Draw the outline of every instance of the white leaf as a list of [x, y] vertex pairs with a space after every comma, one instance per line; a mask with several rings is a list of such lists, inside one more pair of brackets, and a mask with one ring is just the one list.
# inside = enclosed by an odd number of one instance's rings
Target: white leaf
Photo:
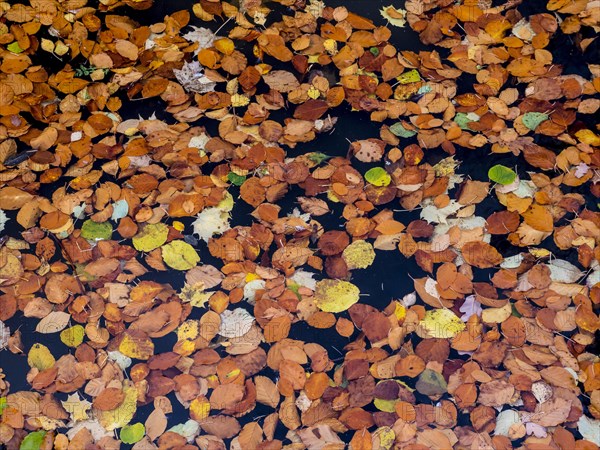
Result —
[[584, 415], [583, 414], [577, 422], [578, 430], [585, 440], [589, 441], [593, 443], [598, 446], [600, 446], [600, 420], [595, 420], [591, 419]]
[[438, 208], [432, 203], [424, 207], [421, 211], [420, 215], [421, 219], [425, 220], [430, 223], [447, 223], [447, 217], [454, 214], [463, 207], [456, 200], [451, 200], [447, 206], [443, 208]]
[[475, 295], [471, 295], [467, 297], [466, 296], [464, 304], [458, 309], [464, 314], [461, 316], [461, 320], [466, 323], [471, 316], [476, 315], [481, 318], [482, 310], [481, 305], [476, 299]]
[[496, 419], [496, 426], [494, 432], [495, 435], [510, 436], [511, 429], [522, 424], [521, 420], [517, 411], [511, 410], [507, 410], [500, 412]]
[[206, 242], [216, 234], [221, 234], [231, 228], [229, 222], [230, 214], [216, 207], [209, 207], [200, 212], [197, 216], [196, 220], [192, 223], [193, 227], [193, 233], [197, 235]]
[[243, 308], [238, 308], [232, 311], [228, 309], [221, 314], [221, 323], [219, 333], [222, 337], [233, 338], [240, 337], [246, 334], [251, 328], [254, 322], [255, 318]]
[[316, 288], [316, 280], [313, 278], [315, 274], [307, 271], [302, 270], [298, 270], [289, 278], [293, 281], [299, 285], [306, 287], [314, 291]]
[[178, 81], [186, 91], [196, 92], [201, 94], [214, 91], [216, 83], [208, 78], [203, 72], [203, 67], [197, 60], [191, 63], [185, 62], [182, 69], [172, 69]]
[[199, 44], [197, 48], [194, 53], [196, 57], [202, 49], [208, 48], [212, 46], [215, 39], [215, 34], [209, 29], [200, 27], [190, 26], [194, 30], [181, 36], [185, 39], [191, 42], [196, 42]]
[[587, 174], [590, 168], [588, 165], [582, 162], [576, 168], [575, 174], [574, 174], [577, 179], [581, 178]]
[[200, 425], [195, 421], [190, 419], [184, 423], [173, 426], [167, 431], [176, 433], [186, 438], [188, 442], [191, 442], [198, 433], [200, 429]]
[[43, 334], [55, 333], [60, 331], [64, 329], [67, 325], [71, 317], [69, 313], [58, 311], [54, 311], [50, 313], [39, 322], [36, 327], [36, 331]]
[[9, 219], [5, 213], [1, 208], [0, 211], [0, 232], [2, 232], [5, 228], [5, 224], [7, 223]]
[[123, 370], [124, 370], [131, 366], [132, 362], [132, 359], [123, 354], [119, 351], [109, 351], [108, 354], [108, 358], [117, 363], [116, 364]]
[[4, 324], [4, 322], [0, 320], [0, 350], [1, 350], [5, 349], [8, 345], [8, 341], [10, 337], [10, 328]]
[[248, 300], [250, 304], [255, 304], [255, 299], [256, 291], [259, 290], [264, 289], [266, 284], [265, 280], [260, 279], [256, 279], [247, 283], [244, 287], [244, 299]]
[[504, 259], [504, 260], [500, 265], [501, 268], [506, 269], [511, 269], [519, 267], [522, 261], [523, 261], [523, 257], [522, 254], [519, 254], [512, 256]]
[[548, 435], [547, 434], [546, 428], [540, 425], [534, 423], [528, 422], [525, 424], [527, 436], [528, 435], [533, 435], [538, 438], [544, 438]]
[[569, 283], [574, 283], [578, 281], [584, 274], [574, 265], [564, 260], [556, 259], [547, 264], [547, 265], [550, 270], [550, 277], [554, 282]]

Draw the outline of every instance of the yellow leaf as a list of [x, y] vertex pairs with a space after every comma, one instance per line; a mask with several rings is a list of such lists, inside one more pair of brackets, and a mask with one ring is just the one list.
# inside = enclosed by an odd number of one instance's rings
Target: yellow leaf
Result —
[[181, 240], [175, 240], [161, 247], [164, 262], [170, 267], [177, 270], [188, 270], [196, 266], [200, 259], [199, 255], [191, 245]]
[[74, 348], [79, 346], [83, 342], [85, 331], [82, 325], [75, 325], [75, 326], [65, 329], [60, 333], [60, 338], [63, 343], [68, 346]]
[[307, 93], [310, 98], [313, 99], [317, 99], [319, 98], [321, 94], [319, 90], [319, 89], [314, 86], [310, 86], [310, 87]]
[[182, 341], [187, 339], [191, 340], [195, 339], [198, 335], [199, 331], [199, 322], [196, 320], [187, 320], [179, 327], [177, 331], [178, 341]]
[[149, 338], [141, 339], [133, 338], [130, 334], [125, 334], [119, 346], [118, 350], [124, 355], [131, 358], [143, 360], [149, 359], [154, 354], [154, 344]]
[[40, 45], [43, 50], [50, 53], [54, 52], [55, 45], [54, 42], [48, 39], [44, 38], [42, 38], [41, 41], [41, 45]]
[[55, 46], [54, 51], [55, 55], [62, 56], [69, 52], [69, 47], [62, 42], [63, 41], [58, 41]]
[[482, 310], [482, 321], [486, 323], [502, 323], [510, 317], [512, 313], [512, 307], [511, 303], [507, 303], [507, 304], [500, 308], [490, 308]]
[[600, 137], [594, 133], [592, 131], [587, 129], [583, 129], [575, 133], [575, 136], [582, 142], [588, 144], [592, 146], [600, 146]]
[[455, 336], [462, 331], [466, 329], [466, 324], [449, 309], [436, 309], [427, 311], [424, 318], [421, 321], [417, 329], [417, 334], [422, 337], [427, 338], [438, 338], [447, 339]]
[[135, 249], [141, 252], [149, 252], [163, 245], [167, 241], [168, 235], [168, 226], [159, 222], [160, 223], [146, 225], [137, 235], [132, 238], [132, 242]]
[[235, 49], [234, 44], [234, 43], [231, 39], [227, 38], [222, 38], [214, 41], [214, 46], [217, 50], [226, 55], [231, 55]]
[[360, 293], [359, 288], [349, 282], [340, 280], [325, 279], [321, 281], [317, 282], [315, 293], [316, 304], [322, 311], [329, 312], [341, 312], [347, 310], [349, 307], [358, 302]]
[[41, 344], [35, 343], [31, 348], [28, 354], [28, 363], [32, 368], [34, 367], [41, 371], [45, 370], [54, 366], [55, 362], [55, 359], [47, 347]]
[[342, 256], [347, 265], [348, 269], [352, 270], [357, 268], [362, 269], [369, 267], [373, 262], [375, 258], [375, 253], [372, 245], [364, 240], [356, 240], [346, 247], [343, 252]]
[[209, 416], [210, 410], [210, 402], [204, 397], [198, 397], [191, 402], [189, 408], [190, 412], [190, 416], [193, 420], [198, 421], [205, 419]]
[[250, 103], [250, 99], [244, 95], [242, 94], [235, 94], [231, 96], [231, 105], [234, 107], [242, 107], [247, 105]]

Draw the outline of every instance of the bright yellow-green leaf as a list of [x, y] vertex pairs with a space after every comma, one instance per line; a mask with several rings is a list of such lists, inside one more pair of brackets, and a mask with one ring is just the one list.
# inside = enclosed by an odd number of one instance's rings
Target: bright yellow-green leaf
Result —
[[181, 240], [175, 240], [162, 247], [162, 256], [165, 263], [170, 267], [177, 270], [188, 270], [196, 266], [200, 259], [199, 255], [191, 245]]
[[381, 167], [375, 167], [368, 170], [365, 174], [365, 180], [371, 184], [380, 187], [389, 185], [391, 181], [391, 176]]
[[136, 423], [132, 425], [127, 425], [122, 428], [119, 435], [122, 442], [126, 444], [134, 444], [141, 440], [144, 436], [146, 432], [145, 427], [142, 423]]
[[146, 225], [137, 235], [132, 238], [132, 241], [135, 249], [142, 252], [149, 252], [162, 246], [167, 241], [168, 235], [168, 226], [159, 222], [160, 223]]
[[375, 258], [375, 253], [372, 245], [364, 240], [356, 240], [346, 247], [343, 252], [342, 256], [347, 265], [348, 269], [352, 270], [355, 269], [363, 269], [369, 267], [373, 262]]
[[347, 310], [349, 307], [358, 302], [360, 293], [358, 287], [351, 283], [346, 281], [340, 280], [325, 279], [316, 283], [315, 297], [317, 306], [323, 311], [330, 312], [341, 312]]
[[34, 367], [41, 371], [53, 367], [55, 363], [55, 359], [52, 354], [47, 347], [41, 344], [35, 343], [31, 348], [28, 354], [28, 363], [32, 368]]
[[314, 86], [310, 86], [307, 93], [310, 98], [313, 99], [317, 99], [319, 98], [321, 94], [319, 90], [319, 89]]
[[421, 337], [438, 338], [447, 339], [455, 336], [462, 331], [466, 329], [466, 324], [449, 309], [436, 309], [427, 311], [424, 318], [419, 324], [419, 328], [417, 331]]
[[70, 347], [76, 347], [80, 345], [83, 341], [85, 333], [85, 328], [81, 325], [75, 325], [75, 326], [65, 329], [60, 333], [60, 338], [62, 342], [66, 345]]
[[376, 398], [375, 398], [373, 402], [374, 405], [378, 410], [386, 412], [393, 413], [395, 412], [395, 405], [397, 401], [398, 400], [387, 400]]
[[399, 83], [402, 84], [408, 84], [417, 82], [421, 81], [420, 73], [416, 70], [414, 69], [407, 72], [403, 73], [396, 78]]

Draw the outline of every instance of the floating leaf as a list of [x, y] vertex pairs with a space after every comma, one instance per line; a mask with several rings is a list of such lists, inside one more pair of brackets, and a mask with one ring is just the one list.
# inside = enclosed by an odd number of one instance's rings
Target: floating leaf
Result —
[[161, 247], [163, 261], [170, 267], [177, 270], [188, 270], [196, 266], [200, 259], [200, 257], [194, 248], [189, 244], [181, 240], [175, 240]]
[[20, 47], [18, 42], [16, 41], [15, 41], [5, 47], [10, 51], [10, 52], [18, 54], [23, 52], [24, 50]]
[[55, 333], [64, 329], [67, 325], [71, 317], [71, 314], [61, 311], [52, 311], [38, 323], [35, 330], [40, 333], [44, 334]]
[[403, 73], [396, 78], [399, 83], [402, 84], [406, 84], [415, 83], [421, 81], [421, 78], [419, 72], [415, 69], [414, 69], [407, 72]]
[[446, 339], [454, 337], [460, 332], [466, 329], [465, 323], [451, 311], [448, 309], [437, 309], [427, 311], [423, 319], [419, 323], [419, 327], [425, 337], [434, 338], [441, 338]]
[[127, 216], [127, 215], [129, 211], [129, 205], [126, 200], [118, 200], [117, 202], [113, 203], [113, 213], [110, 220], [117, 221]]
[[359, 301], [360, 291], [357, 286], [349, 282], [341, 280], [336, 280], [327, 279], [317, 282], [315, 293], [315, 298], [317, 306], [323, 311], [328, 312], [343, 312]]
[[19, 450], [39, 450], [43, 442], [47, 432], [43, 430], [38, 430], [40, 431], [29, 432], [25, 437], [21, 443]]
[[53, 367], [55, 363], [55, 358], [47, 347], [42, 344], [36, 343], [31, 348], [28, 354], [28, 363], [32, 368], [34, 367], [41, 371]]
[[155, 224], [147, 224], [137, 235], [132, 238], [132, 242], [136, 250], [145, 252], [149, 252], [162, 246], [167, 241], [169, 229], [167, 225], [159, 222]]
[[549, 116], [547, 114], [538, 112], [528, 112], [523, 115], [522, 120], [523, 124], [528, 128], [533, 131], [544, 121], [548, 120]]
[[390, 126], [390, 131], [395, 135], [399, 137], [405, 138], [409, 138], [416, 135], [416, 131], [406, 129], [401, 122], [398, 122]]
[[351, 270], [359, 268], [362, 269], [368, 268], [373, 262], [375, 258], [375, 253], [372, 245], [364, 240], [356, 240], [346, 247], [343, 252], [342, 256], [348, 267]]
[[391, 176], [383, 168], [379, 167], [375, 167], [368, 170], [365, 174], [365, 180], [375, 186], [388, 186], [391, 181]]
[[103, 222], [99, 223], [88, 219], [83, 224], [81, 230], [81, 236], [86, 239], [93, 240], [107, 240], [111, 238], [113, 229], [112, 225], [108, 222]]
[[115, 409], [106, 411], [94, 410], [100, 424], [108, 431], [112, 431], [118, 428], [121, 428], [128, 424], [132, 419], [137, 409], [137, 389], [133, 386], [126, 385], [123, 390], [125, 397], [122, 403]]
[[494, 166], [489, 169], [488, 174], [489, 179], [497, 183], [504, 185], [508, 185], [514, 182], [517, 176], [515, 172], [511, 169], [505, 166], [499, 164]]
[[63, 343], [68, 346], [75, 348], [79, 346], [83, 341], [85, 333], [85, 328], [81, 325], [78, 324], [74, 326], [63, 330], [60, 334], [60, 338]]
[[237, 186], [241, 186], [244, 182], [246, 180], [246, 176], [240, 175], [237, 174], [233, 172], [229, 172], [227, 176], [227, 179], [233, 184]]
[[398, 27], [404, 27], [406, 24], [406, 17], [407, 11], [402, 9], [398, 9], [391, 5], [382, 8], [380, 11], [381, 16], [385, 19], [392, 25]]
[[131, 425], [127, 425], [122, 428], [119, 435], [122, 442], [126, 444], [134, 444], [141, 440], [144, 436], [146, 431], [145, 426], [141, 423], [136, 423]]

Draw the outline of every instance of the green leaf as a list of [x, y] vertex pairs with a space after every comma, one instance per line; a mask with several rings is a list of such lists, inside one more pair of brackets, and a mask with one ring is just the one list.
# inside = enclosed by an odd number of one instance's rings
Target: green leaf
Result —
[[132, 238], [133, 245], [136, 250], [144, 252], [149, 252], [163, 245], [167, 241], [169, 229], [167, 225], [159, 222], [160, 223], [146, 225], [137, 235]]
[[508, 185], [514, 182], [517, 176], [515, 172], [511, 169], [505, 166], [501, 165], [496, 165], [489, 169], [488, 174], [489, 179], [497, 183], [504, 185]]
[[409, 138], [417, 134], [415, 131], [409, 130], [406, 129], [401, 122], [397, 122], [397, 123], [390, 126], [390, 131], [395, 135], [398, 137], [407, 138]]
[[129, 211], [129, 206], [126, 200], [122, 199], [123, 200], [118, 200], [117, 202], [113, 203], [113, 213], [111, 217], [111, 220], [116, 221], [125, 217], [126, 217]]
[[473, 122], [478, 120], [478, 116], [474, 114], [470, 113], [468, 114], [460, 112], [455, 115], [454, 120], [454, 121], [461, 129], [466, 130], [470, 130], [469, 123]]
[[141, 423], [137, 423], [123, 427], [120, 431], [120, 439], [123, 443], [128, 444], [132, 444], [136, 443], [141, 440], [144, 436], [146, 432], [144, 425]]
[[42, 430], [39, 431], [31, 432], [24, 438], [20, 445], [19, 450], [39, 450], [46, 434], [46, 431]]
[[447, 384], [444, 378], [440, 373], [430, 369], [425, 369], [419, 376], [419, 378], [416, 384], [416, 388], [418, 392], [424, 395], [431, 396], [435, 396], [443, 394], [447, 391]]
[[0, 397], [0, 415], [2, 414], [7, 405], [7, 401], [6, 397]]
[[377, 57], [379, 54], [380, 53], [379, 48], [375, 47], [371, 47], [369, 50], [373, 56]]
[[18, 54], [18, 53], [22, 53], [24, 50], [20, 47], [18, 42], [16, 41], [8, 45], [7, 48], [10, 52]]
[[381, 167], [375, 167], [370, 169], [365, 173], [365, 177], [366, 181], [375, 186], [381, 187], [383, 186], [387, 186], [391, 183], [391, 178], [389, 174]]
[[86, 239], [93, 240], [107, 240], [111, 238], [113, 229], [112, 225], [108, 222], [98, 223], [88, 219], [83, 224], [81, 230], [81, 236]]
[[314, 163], [319, 164], [326, 160], [331, 158], [332, 157], [321, 152], [313, 152], [308, 155], [308, 159]]
[[399, 83], [402, 84], [408, 84], [417, 82], [421, 81], [420, 73], [416, 70], [414, 69], [407, 72], [403, 73], [396, 78]]
[[227, 176], [228, 181], [237, 186], [241, 186], [246, 180], [246, 176], [239, 175], [233, 172], [229, 172]]
[[549, 116], [547, 114], [538, 112], [529, 112], [525, 113], [522, 119], [523, 124], [529, 129], [533, 131], [544, 121], [548, 120]]

